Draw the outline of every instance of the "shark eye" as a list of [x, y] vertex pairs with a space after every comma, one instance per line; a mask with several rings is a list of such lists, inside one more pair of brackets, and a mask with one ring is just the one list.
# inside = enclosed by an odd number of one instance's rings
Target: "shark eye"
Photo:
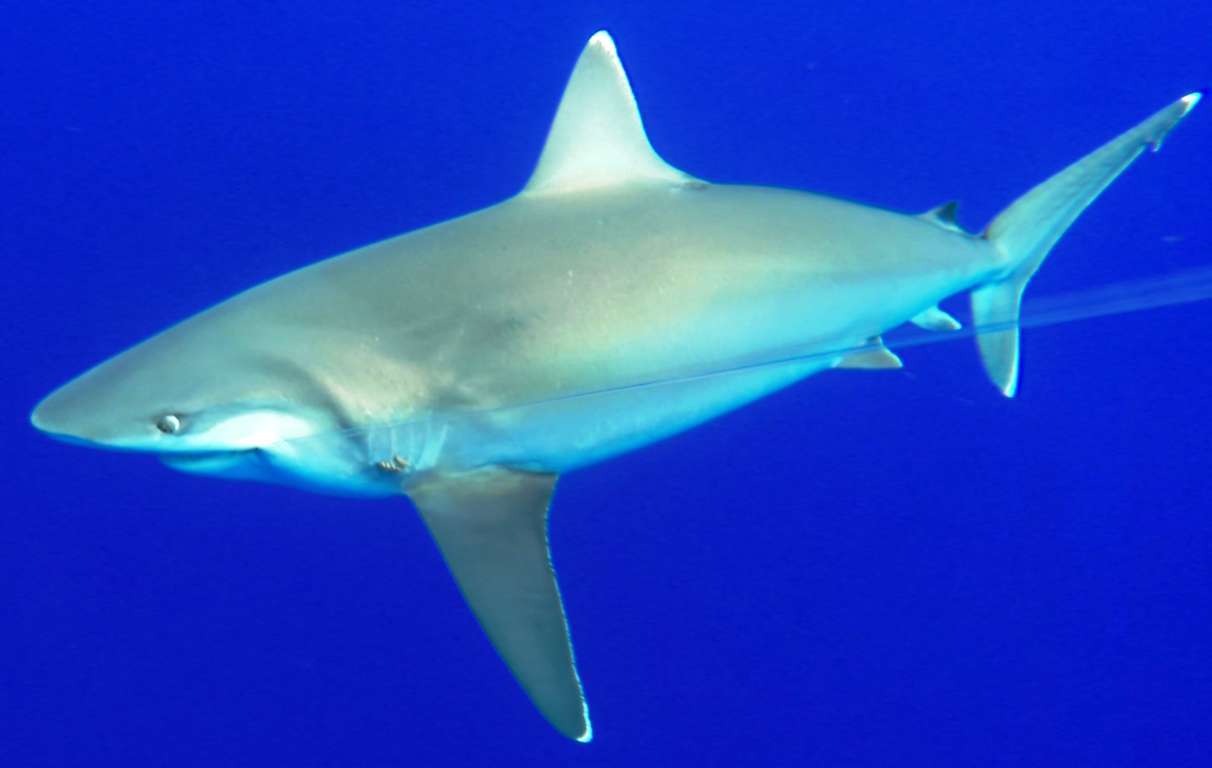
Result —
[[175, 434], [179, 432], [182, 425], [180, 417], [174, 414], [165, 414], [157, 419], [156, 424], [157, 429], [165, 434]]

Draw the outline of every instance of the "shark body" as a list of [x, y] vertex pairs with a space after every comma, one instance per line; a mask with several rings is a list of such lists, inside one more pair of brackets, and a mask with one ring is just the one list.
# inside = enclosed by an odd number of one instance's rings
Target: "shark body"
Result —
[[[977, 338], [987, 372], [1004, 395], [1013, 395], [1017, 378], [1019, 301], [1026, 283], [1068, 225], [1144, 148], [1158, 143], [1200, 99], [1197, 93], [1182, 98], [1027, 193], [976, 236], [959, 230], [950, 204], [920, 215], [899, 214], [793, 190], [708, 184], [666, 164], [650, 148], [612, 40], [602, 32], [592, 36], [572, 74], [536, 171], [522, 193], [496, 206], [341, 255], [262, 284], [179, 324], [92, 369], [47, 397], [31, 415], [35, 427], [66, 439], [104, 447], [156, 453], [177, 469], [342, 494], [411, 497], [491, 641], [542, 714], [565, 736], [587, 742], [592, 733], [546, 542], [547, 511], [558, 475], [672, 435], [824, 369], [900, 367], [878, 336], [908, 321], [943, 332], [960, 327], [936, 305], [953, 294], [971, 290], [975, 322], [1000, 328]], [[791, 348], [799, 354], [779, 364], [755, 365]]]

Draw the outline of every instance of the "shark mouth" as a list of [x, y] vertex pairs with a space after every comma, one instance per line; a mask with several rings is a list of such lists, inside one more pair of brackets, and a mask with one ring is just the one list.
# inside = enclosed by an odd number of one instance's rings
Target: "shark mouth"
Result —
[[256, 479], [264, 473], [264, 463], [257, 454], [258, 450], [242, 449], [244, 450], [163, 453], [159, 455], [160, 460], [172, 469], [192, 474], [213, 475], [232, 478], [249, 479]]

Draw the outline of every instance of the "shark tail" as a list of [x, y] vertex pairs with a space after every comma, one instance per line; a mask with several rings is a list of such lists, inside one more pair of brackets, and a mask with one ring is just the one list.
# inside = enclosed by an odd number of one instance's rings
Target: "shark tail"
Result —
[[1018, 378], [1020, 304], [1025, 287], [1057, 241], [1087, 206], [1149, 146], [1156, 152], [1165, 137], [1198, 102], [1203, 94], [1196, 92], [1183, 97], [1041, 183], [1019, 198], [993, 220], [983, 234], [1004, 259], [1005, 269], [993, 279], [977, 288], [970, 294], [978, 347], [985, 370], [996, 387], [1007, 397], [1014, 397]]

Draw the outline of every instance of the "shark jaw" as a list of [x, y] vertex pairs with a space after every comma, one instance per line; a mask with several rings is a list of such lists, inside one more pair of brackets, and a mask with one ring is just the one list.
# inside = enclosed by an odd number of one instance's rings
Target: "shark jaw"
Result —
[[132, 430], [122, 435], [98, 435], [51, 416], [41, 406], [31, 414], [31, 422], [39, 430], [64, 443], [121, 452], [154, 455], [167, 467], [184, 473], [289, 486], [327, 495], [376, 498], [398, 494], [400, 490], [397, 479], [368, 466], [363, 451], [359, 451], [359, 437], [310, 419], [303, 413], [292, 413], [281, 408], [226, 408], [188, 417], [198, 428], [169, 435], [153, 426]]
[[[336, 257], [253, 288], [113, 358], [47, 398], [30, 417], [37, 428], [72, 442], [155, 454], [180, 471], [359, 495], [408, 495], [485, 633], [535, 707], [561, 735], [587, 742], [593, 733], [547, 543], [547, 515], [559, 474], [673, 435], [825, 369], [897, 369], [903, 363], [880, 342], [881, 335], [907, 322], [942, 333], [960, 327], [937, 303], [970, 292], [976, 327], [996, 329], [977, 338], [981, 363], [999, 392], [1013, 397], [1018, 380], [1020, 300], [1029, 281], [1068, 226], [1145, 148], [1155, 148], [1200, 99], [1197, 93], [1180, 98], [1015, 200], [980, 236], [962, 231], [951, 203], [907, 216], [790, 190], [709, 184], [667, 164], [651, 149], [614, 43], [603, 31], [591, 37], [573, 70], [534, 173], [518, 195], [496, 206]], [[769, 360], [770, 351], [793, 348], [825, 358], [710, 377], [692, 375], [727, 361]], [[660, 379], [669, 370], [690, 374], [674, 386]]]

